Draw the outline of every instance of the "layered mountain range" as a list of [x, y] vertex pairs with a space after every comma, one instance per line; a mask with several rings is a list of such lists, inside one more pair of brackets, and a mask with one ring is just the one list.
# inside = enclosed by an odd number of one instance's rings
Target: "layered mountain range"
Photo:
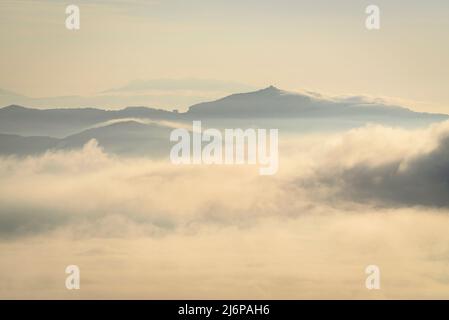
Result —
[[205, 125], [217, 127], [263, 127], [276, 128], [299, 132], [306, 130], [336, 130], [340, 128], [356, 127], [368, 123], [376, 123], [400, 126], [420, 126], [448, 119], [448, 115], [415, 112], [406, 108], [360, 97], [340, 99], [324, 98], [316, 94], [302, 94], [287, 92], [271, 86], [264, 89], [252, 92], [235, 94], [213, 101], [193, 105], [185, 113], [145, 107], [129, 107], [119, 110], [105, 110], [97, 108], [82, 108], [34, 109], [16, 105], [11, 105], [0, 109], [0, 154], [23, 155], [41, 153], [51, 149], [68, 149], [79, 148], [93, 138], [109, 152], [124, 154], [146, 154], [150, 155], [165, 154], [169, 144], [169, 135], [174, 126], [190, 124], [192, 120], [201, 120]]

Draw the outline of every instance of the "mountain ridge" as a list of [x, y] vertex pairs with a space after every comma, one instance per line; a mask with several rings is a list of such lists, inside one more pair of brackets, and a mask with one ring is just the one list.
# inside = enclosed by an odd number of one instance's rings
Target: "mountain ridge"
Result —
[[[36, 108], [13, 104], [0, 108], [0, 112], [5, 111], [31, 111], [48, 112], [52, 111], [56, 112], [67, 113], [78, 111], [85, 111], [107, 113], [120, 116], [124, 113], [130, 112], [151, 113], [151, 117], [157, 114], [169, 117], [169, 115], [184, 116], [195, 114], [199, 114], [199, 109], [206, 115], [211, 115], [210, 110], [205, 110], [205, 108], [199, 108], [204, 106], [208, 107], [225, 102], [240, 102], [255, 103], [250, 99], [257, 98], [264, 98], [278, 103], [283, 102], [287, 102], [292, 103], [292, 107], [297, 109], [293, 111], [304, 111], [304, 106], [300, 103], [316, 103], [315, 107], [321, 107], [332, 104], [336, 106], [376, 106], [380, 108], [393, 109], [407, 111], [417, 114], [436, 115], [449, 117], [449, 115], [441, 113], [422, 112], [418, 112], [406, 107], [402, 106], [388, 104], [375, 101], [370, 102], [364, 101], [351, 101], [351, 99], [340, 101], [335, 101], [321, 97], [314, 96], [301, 93], [286, 91], [271, 85], [268, 87], [254, 91], [239, 93], [235, 93], [215, 100], [198, 103], [191, 106], [184, 112], [176, 112], [158, 108], [143, 106], [129, 106], [119, 109], [103, 109], [99, 107], [58, 108], [50, 108], [46, 109]], [[276, 103], [268, 107], [273, 111], [279, 111], [279, 107]], [[246, 105], [240, 105], [240, 111], [245, 110]], [[262, 109], [267, 110], [267, 108], [259, 108], [259, 112]], [[233, 111], [239, 111], [233, 106]], [[247, 101], [239, 101], [239, 100], [247, 99]], [[255, 101], [262, 105], [261, 101]], [[220, 115], [226, 115], [225, 111]], [[217, 108], [215, 105], [215, 112]], [[282, 114], [277, 115], [282, 116]]]
[[107, 153], [134, 155], [140, 155], [163, 156], [168, 154], [169, 145], [167, 144], [168, 138], [172, 128], [158, 123], [143, 123], [136, 121], [128, 120], [88, 129], [82, 131], [62, 138], [58, 138], [47, 136], [24, 136], [13, 134], [4, 134], [0, 133], [0, 155], [9, 155], [24, 156], [41, 154], [51, 150], [55, 151], [60, 150], [72, 150], [82, 148], [85, 144], [94, 139]]
[[300, 121], [309, 121], [308, 127], [313, 126], [312, 120], [321, 119], [326, 119], [328, 124], [346, 122], [353, 122], [355, 127], [371, 122], [392, 125], [407, 125], [411, 124], [424, 125], [434, 122], [449, 119], [449, 115], [444, 114], [416, 112], [405, 107], [387, 104], [377, 101], [369, 101], [361, 99], [351, 99], [331, 100], [318, 95], [290, 92], [279, 89], [273, 86], [269, 86], [260, 90], [229, 95], [216, 100], [194, 104], [186, 112], [179, 112], [142, 106], [128, 106], [118, 110], [111, 110], [92, 107], [70, 108], [36, 109], [13, 104], [0, 109], [0, 133], [27, 136], [47, 136], [61, 138], [77, 133], [105, 122], [123, 119], [142, 119], [156, 121], [169, 121], [183, 123], [199, 120], [220, 127], [225, 126], [236, 127], [256, 125], [272, 127], [278, 125], [277, 120], [290, 122], [290, 127], [298, 126]]

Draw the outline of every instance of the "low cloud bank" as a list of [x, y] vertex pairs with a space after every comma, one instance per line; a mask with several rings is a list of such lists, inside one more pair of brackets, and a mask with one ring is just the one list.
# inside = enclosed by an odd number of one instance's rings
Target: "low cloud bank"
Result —
[[421, 206], [442, 208], [449, 206], [449, 123], [442, 123], [423, 130], [407, 130], [372, 126], [351, 130], [342, 134], [288, 137], [281, 141], [279, 174], [272, 177], [259, 177], [255, 166], [175, 166], [168, 162], [151, 160], [144, 158], [125, 158], [106, 154], [93, 139], [82, 150], [72, 151], [49, 152], [42, 156], [20, 159], [9, 157], [0, 159], [0, 237], [12, 237], [37, 234], [69, 226], [81, 235], [122, 236], [127, 233], [135, 234], [160, 235], [175, 231], [190, 231], [201, 225], [235, 226], [244, 227], [255, 225], [260, 217], [293, 218], [305, 214], [321, 213], [336, 209], [357, 210], [361, 206], [400, 207]]
[[303, 184], [311, 188], [323, 188], [334, 191], [326, 196], [352, 202], [367, 203], [387, 207], [421, 206], [432, 207], [449, 207], [449, 123], [443, 123], [424, 130], [410, 132], [380, 127], [370, 127], [362, 129], [353, 130], [341, 137], [339, 143], [330, 153], [338, 157], [333, 157], [334, 163], [318, 168], [314, 176]]
[[[174, 166], [169, 163], [141, 158], [126, 158], [107, 155], [94, 140], [78, 151], [50, 152], [42, 156], [20, 159], [9, 157], [0, 159], [0, 298], [81, 298], [216, 299], [375, 298], [449, 298], [449, 235], [449, 211], [447, 207], [448, 140], [449, 124], [443, 123], [424, 130], [409, 130], [370, 126], [340, 134], [285, 137], [280, 143], [280, 171], [276, 176], [258, 176], [257, 166]], [[64, 289], [65, 267], [71, 264], [80, 265], [82, 277], [80, 291], [72, 292]], [[380, 266], [382, 291], [370, 291], [365, 288], [365, 267], [372, 264]]]

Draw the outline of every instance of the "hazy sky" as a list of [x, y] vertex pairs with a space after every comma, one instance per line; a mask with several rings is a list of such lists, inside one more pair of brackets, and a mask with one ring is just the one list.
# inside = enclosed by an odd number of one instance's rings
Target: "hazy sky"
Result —
[[[248, 0], [244, 1], [224, 0], [199, 1], [155, 0], [110, 1], [2, 0], [0, 4], [0, 88], [33, 97], [47, 97], [67, 95], [93, 95], [106, 90], [123, 87], [136, 80], [168, 79], [209, 79], [234, 82], [256, 87], [263, 87], [273, 84], [285, 90], [307, 89], [332, 94], [362, 94], [400, 98], [415, 109], [449, 113], [449, 2], [445, 0], [411, 1], [366, 1], [356, 0], [328, 1]], [[71, 3], [79, 5], [81, 10], [81, 31], [70, 31], [65, 28], [65, 6]], [[381, 10], [381, 31], [369, 31], [365, 29], [365, 8], [370, 4], [377, 4]], [[176, 95], [180, 92], [169, 86], [153, 90], [159, 93]], [[192, 91], [202, 91], [193, 85]], [[190, 89], [187, 84], [183, 94]]]

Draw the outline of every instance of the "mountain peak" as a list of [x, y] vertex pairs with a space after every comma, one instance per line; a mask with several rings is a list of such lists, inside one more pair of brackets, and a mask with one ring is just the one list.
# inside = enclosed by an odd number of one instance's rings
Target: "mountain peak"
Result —
[[8, 106], [7, 106], [1, 109], [6, 110], [29, 110], [31, 109], [18, 105], [13, 104]]
[[260, 90], [259, 92], [275, 93], [279, 93], [283, 91], [281, 90], [276, 87], [272, 85], [271, 85], [268, 87]]

